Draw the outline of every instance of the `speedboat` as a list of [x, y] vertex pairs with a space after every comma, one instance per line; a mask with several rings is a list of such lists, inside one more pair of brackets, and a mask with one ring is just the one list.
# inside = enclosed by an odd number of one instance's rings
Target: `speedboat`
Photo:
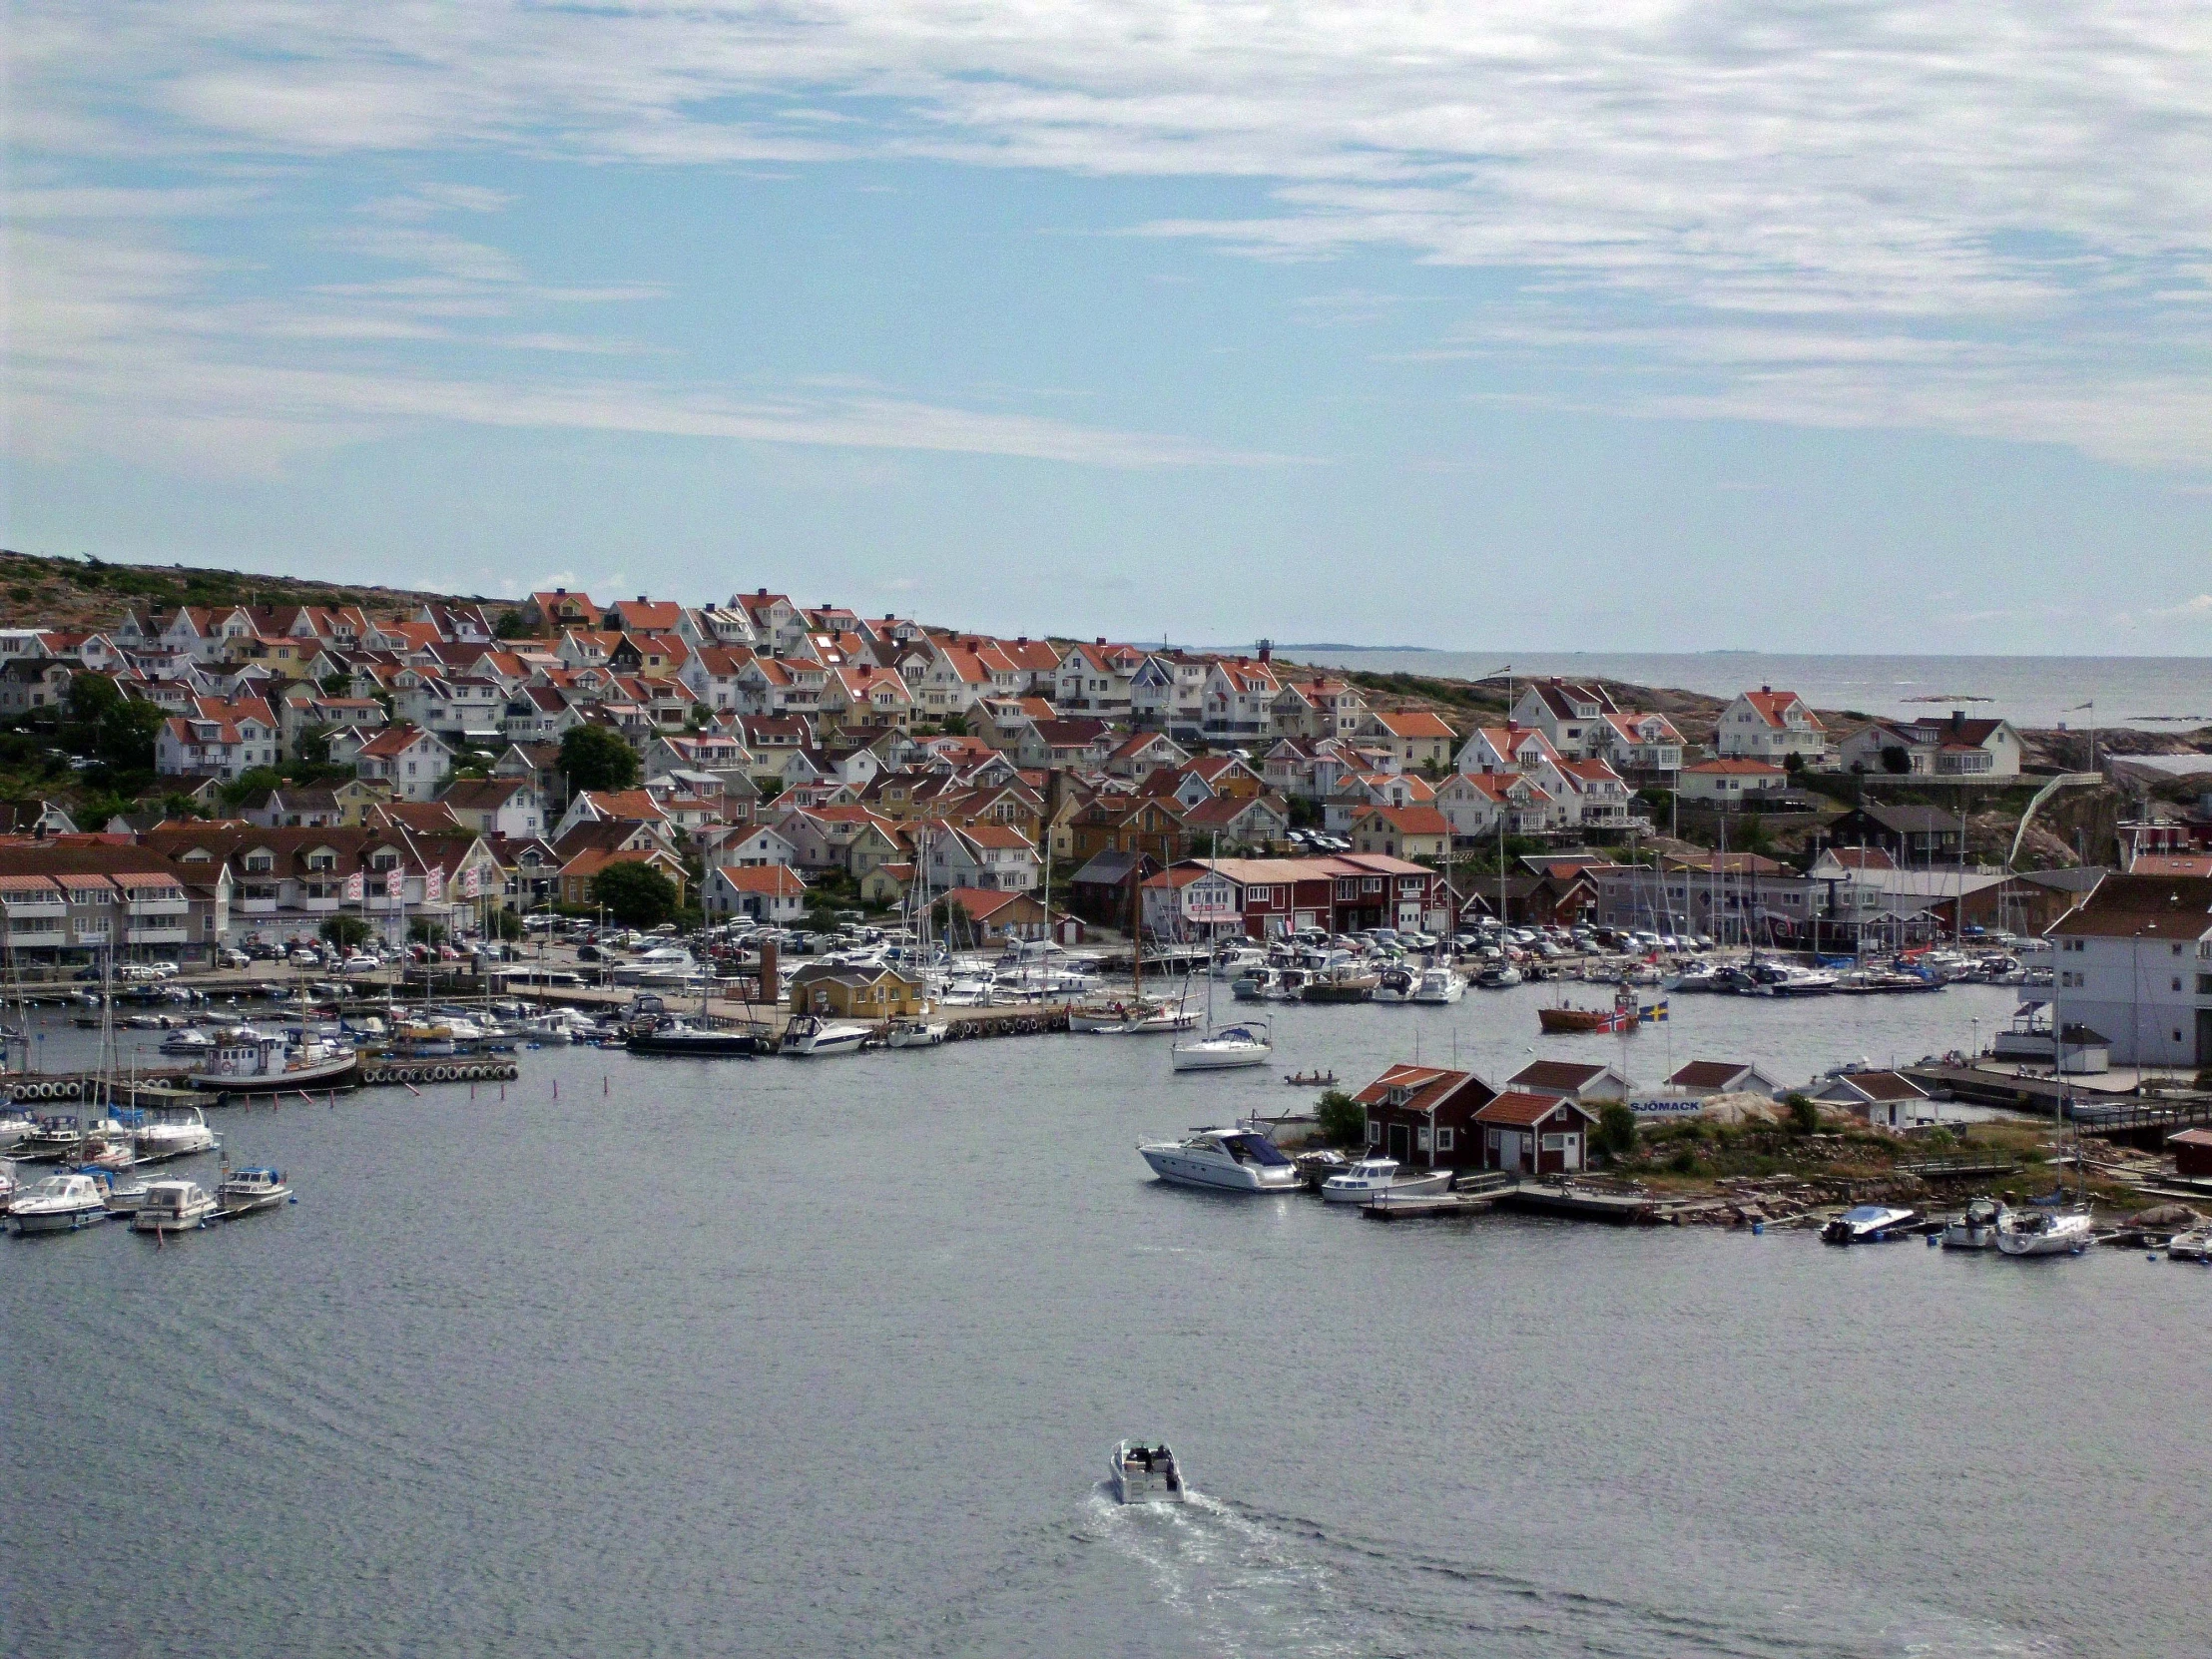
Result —
[[216, 1197], [223, 1214], [228, 1219], [278, 1206], [292, 1199], [292, 1192], [280, 1170], [266, 1167], [239, 1170], [226, 1177], [218, 1186]]
[[1263, 1022], [1216, 1027], [1196, 1040], [1175, 1043], [1171, 1050], [1172, 1067], [1177, 1072], [1231, 1069], [1266, 1064], [1272, 1056], [1272, 1042], [1269, 1029]]
[[1277, 978], [1276, 970], [1263, 964], [1243, 971], [1231, 984], [1232, 995], [1238, 1000], [1257, 1001], [1266, 1000]]
[[106, 1219], [108, 1212], [96, 1178], [80, 1173], [50, 1175], [17, 1196], [9, 1207], [8, 1224], [17, 1235], [72, 1231]]
[[729, 1030], [701, 1027], [675, 1016], [664, 1016], [649, 1026], [633, 1029], [625, 1041], [631, 1053], [648, 1055], [706, 1057], [753, 1057], [761, 1051], [761, 1034], [754, 1030]]
[[1824, 1242], [1840, 1245], [1895, 1241], [1909, 1236], [1909, 1230], [1922, 1219], [1916, 1210], [1878, 1205], [1861, 1205], [1847, 1210], [1826, 1225], [1820, 1234]]
[[896, 1049], [941, 1045], [949, 1033], [949, 1022], [935, 1021], [916, 1015], [900, 1015], [892, 1018], [885, 1027], [887, 1046]]
[[1463, 979], [1450, 966], [1434, 965], [1423, 970], [1409, 1000], [1421, 1004], [1453, 1004], [1462, 999], [1465, 987]]
[[2016, 1257], [2082, 1254], [2093, 1241], [2092, 1220], [2087, 1211], [2056, 1212], [2037, 1209], [2013, 1212], [2006, 1225], [1998, 1231], [1995, 1242], [1999, 1254]]
[[179, 1179], [165, 1179], [148, 1183], [144, 1199], [132, 1215], [131, 1225], [134, 1231], [160, 1233], [198, 1229], [208, 1227], [220, 1214], [218, 1201], [196, 1182]]
[[1239, 1192], [1293, 1191], [1302, 1183], [1296, 1164], [1259, 1131], [1239, 1127], [1195, 1129], [1182, 1139], [1139, 1143], [1137, 1150], [1158, 1177], [1172, 1184]]
[[2212, 1261], [2212, 1226], [2198, 1226], [2173, 1236], [2167, 1244], [2168, 1259], [2201, 1262]]
[[181, 1156], [217, 1150], [219, 1145], [216, 1135], [208, 1126], [201, 1108], [191, 1107], [180, 1112], [167, 1114], [161, 1120], [141, 1125], [133, 1134], [139, 1161], [158, 1162]]
[[159, 1050], [162, 1054], [196, 1056], [204, 1054], [214, 1046], [214, 1040], [205, 1032], [189, 1028], [182, 1028], [170, 1032], [161, 1044]]
[[1116, 1500], [1123, 1503], [1184, 1501], [1187, 1494], [1182, 1474], [1167, 1443], [1149, 1444], [1125, 1439], [1116, 1446], [1110, 1458], [1110, 1483]]
[[149, 1195], [151, 1185], [144, 1178], [129, 1176], [120, 1177], [112, 1170], [101, 1170], [94, 1174], [101, 1187], [104, 1208], [112, 1215], [133, 1216], [141, 1208]]
[[800, 1014], [791, 1019], [780, 1043], [779, 1052], [787, 1056], [810, 1057], [857, 1051], [871, 1034], [866, 1026], [830, 1021], [811, 1014]]
[[1373, 1203], [1382, 1198], [1426, 1196], [1450, 1191], [1452, 1172], [1448, 1170], [1401, 1175], [1398, 1161], [1385, 1157], [1362, 1159], [1322, 1181], [1321, 1194], [1325, 1201], [1337, 1203]]
[[1982, 1197], [1970, 1201], [1961, 1215], [1945, 1226], [1940, 1239], [1944, 1249], [1986, 1250], [1995, 1247], [1998, 1234], [2013, 1212], [1996, 1199]]

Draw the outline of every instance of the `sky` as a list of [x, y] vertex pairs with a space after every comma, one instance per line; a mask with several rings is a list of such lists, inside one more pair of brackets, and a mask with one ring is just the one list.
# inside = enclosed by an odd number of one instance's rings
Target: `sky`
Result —
[[512, 595], [551, 585], [707, 600], [754, 588], [993, 631], [1497, 649], [2204, 654], [2212, 626], [2212, 13], [2185, 3], [1341, 3], [915, 0], [329, 6], [292, 0], [15, 0], [8, 27], [3, 546]]

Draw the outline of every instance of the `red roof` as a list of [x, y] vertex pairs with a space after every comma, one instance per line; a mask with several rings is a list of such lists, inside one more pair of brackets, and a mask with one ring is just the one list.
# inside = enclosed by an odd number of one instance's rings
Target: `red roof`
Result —
[[1569, 1110], [1594, 1121], [1594, 1115], [1570, 1099], [1509, 1089], [1493, 1098], [1474, 1114], [1474, 1121], [1487, 1125], [1532, 1128], [1559, 1110]]
[[721, 875], [733, 887], [740, 891], [783, 897], [805, 892], [808, 886], [800, 873], [780, 863], [770, 865], [718, 866]]

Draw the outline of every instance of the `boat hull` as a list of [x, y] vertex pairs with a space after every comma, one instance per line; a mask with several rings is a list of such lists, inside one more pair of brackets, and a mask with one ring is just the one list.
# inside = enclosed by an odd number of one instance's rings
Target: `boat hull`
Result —
[[1268, 1064], [1272, 1057], [1272, 1046], [1265, 1044], [1230, 1044], [1198, 1043], [1176, 1045], [1171, 1056], [1173, 1069], [1178, 1072], [1196, 1072], [1237, 1069]]
[[1434, 1196], [1451, 1190], [1452, 1172], [1442, 1171], [1423, 1175], [1400, 1177], [1382, 1183], [1350, 1183], [1336, 1177], [1322, 1182], [1321, 1195], [1326, 1202], [1344, 1204], [1369, 1204], [1391, 1199]]
[[1172, 1184], [1220, 1191], [1250, 1193], [1295, 1191], [1301, 1182], [1294, 1165], [1256, 1167], [1193, 1157], [1173, 1148], [1144, 1148], [1141, 1155], [1159, 1178]]
[[2094, 1240], [2087, 1216], [2061, 1216], [2052, 1218], [2049, 1228], [2030, 1232], [2014, 1228], [2002, 1231], [1996, 1241], [1996, 1249], [2005, 1256], [2023, 1258], [2082, 1254]]
[[675, 1057], [686, 1056], [708, 1058], [738, 1057], [753, 1058], [760, 1052], [760, 1037], [750, 1033], [703, 1032], [672, 1036], [641, 1034], [630, 1037], [625, 1045], [631, 1053]]
[[353, 1083], [357, 1078], [359, 1063], [358, 1055], [349, 1053], [341, 1058], [322, 1062], [277, 1074], [191, 1074], [186, 1081], [192, 1089], [213, 1094], [269, 1094], [315, 1088], [328, 1088]]
[[7, 1223], [11, 1230], [20, 1235], [35, 1235], [74, 1231], [104, 1221], [110, 1213], [103, 1204], [96, 1201], [89, 1206], [75, 1206], [65, 1209], [26, 1211], [19, 1208], [8, 1214]]

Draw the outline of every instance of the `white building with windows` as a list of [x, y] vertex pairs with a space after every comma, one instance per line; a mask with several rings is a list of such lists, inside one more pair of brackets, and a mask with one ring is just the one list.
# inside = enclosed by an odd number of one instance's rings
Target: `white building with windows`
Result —
[[2108, 874], [2082, 903], [2047, 929], [2053, 943], [2053, 1024], [2086, 1027], [2108, 1040], [2110, 1061], [2117, 1066], [2212, 1067], [2212, 878]]
[[1796, 754], [1807, 765], [1818, 765], [1828, 754], [1828, 735], [1824, 725], [1798, 693], [1762, 686], [1757, 692], [1742, 693], [1722, 712], [1717, 724], [1715, 746], [1720, 757], [1756, 760], [1780, 765]]

